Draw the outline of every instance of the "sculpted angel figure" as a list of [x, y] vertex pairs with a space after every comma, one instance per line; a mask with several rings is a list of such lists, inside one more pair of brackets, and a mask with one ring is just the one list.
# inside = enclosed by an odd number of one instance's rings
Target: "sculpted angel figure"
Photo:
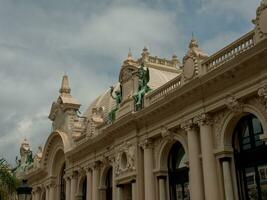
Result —
[[113, 95], [114, 88], [112, 85], [110, 88], [110, 96], [115, 100], [116, 104], [115, 108], [114, 108], [109, 112], [108, 117], [109, 123], [111, 123], [115, 120], [115, 116], [116, 112], [117, 111], [122, 100], [122, 93], [121, 84], [120, 86], [120, 90], [116, 90], [115, 93], [115, 95]]

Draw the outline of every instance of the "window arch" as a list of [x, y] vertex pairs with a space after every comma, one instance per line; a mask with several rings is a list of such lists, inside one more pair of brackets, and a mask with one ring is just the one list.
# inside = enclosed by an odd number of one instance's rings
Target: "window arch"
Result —
[[60, 200], [65, 200], [66, 198], [66, 183], [64, 178], [65, 172], [65, 162], [61, 170], [60, 175]]
[[190, 199], [189, 190], [189, 174], [188, 176], [189, 169], [187, 163], [187, 159], [184, 148], [182, 147], [181, 143], [177, 142], [172, 146], [168, 158], [168, 167], [169, 181], [170, 199], [173, 200], [188, 200]]
[[233, 139], [233, 145], [237, 178], [238, 182], [238, 188], [239, 196], [241, 200], [262, 200], [267, 199], [267, 147], [264, 142], [260, 139], [260, 135], [263, 134], [263, 129], [261, 123], [257, 117], [252, 114], [248, 114], [240, 119], [236, 126], [234, 130]]

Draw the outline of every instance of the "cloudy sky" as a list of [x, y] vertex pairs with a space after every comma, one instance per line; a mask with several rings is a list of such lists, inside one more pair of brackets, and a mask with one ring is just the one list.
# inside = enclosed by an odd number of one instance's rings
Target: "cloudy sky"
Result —
[[81, 111], [84, 111], [91, 101], [100, 93], [118, 80], [118, 73], [122, 62], [126, 57], [130, 47], [135, 58], [139, 56], [144, 46], [148, 47], [152, 55], [169, 58], [176, 53], [181, 60], [186, 51], [192, 32], [199, 41], [201, 48], [210, 55], [239, 37], [253, 28], [251, 21], [255, 16], [255, 11], [261, 0], [123, 0], [0, 0], [0, 156], [5, 156], [13, 165], [15, 157], [19, 152], [20, 142], [26, 137], [35, 151], [39, 145], [44, 145], [51, 129], [51, 123], [47, 118], [52, 101], [57, 99], [62, 76], [66, 73], [69, 75], [73, 96], [77, 98], [82, 105]]

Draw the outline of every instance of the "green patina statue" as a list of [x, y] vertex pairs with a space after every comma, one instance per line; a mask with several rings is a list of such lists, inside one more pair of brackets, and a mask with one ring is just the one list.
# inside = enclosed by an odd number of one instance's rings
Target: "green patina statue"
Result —
[[33, 167], [33, 154], [31, 149], [30, 148], [28, 141], [25, 139], [22, 143], [20, 149], [20, 160], [17, 155], [16, 158], [16, 167], [11, 171], [13, 171], [17, 174], [25, 172], [31, 168]]
[[136, 111], [138, 111], [142, 109], [143, 99], [145, 94], [151, 90], [151, 89], [148, 85], [148, 83], [150, 79], [149, 71], [148, 67], [145, 71], [144, 66], [144, 65], [143, 62], [138, 70], [137, 75], [139, 77], [138, 84], [138, 89], [137, 93], [133, 95], [134, 100], [135, 104]]
[[108, 122], [111, 123], [115, 120], [116, 116], [116, 111], [117, 111], [122, 100], [122, 93], [121, 84], [120, 86], [120, 90], [115, 91], [115, 95], [113, 95], [114, 88], [112, 85], [110, 88], [110, 96], [115, 100], [116, 104], [115, 108], [114, 108], [109, 112], [108, 117]]

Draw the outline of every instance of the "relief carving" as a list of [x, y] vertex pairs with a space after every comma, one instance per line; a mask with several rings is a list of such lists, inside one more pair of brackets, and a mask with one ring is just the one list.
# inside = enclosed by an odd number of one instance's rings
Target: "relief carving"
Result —
[[259, 100], [262, 105], [264, 105], [265, 109], [266, 112], [267, 110], [267, 85], [265, 85], [261, 87], [258, 91]]
[[169, 130], [168, 129], [166, 126], [162, 126], [161, 129], [161, 135], [164, 141], [165, 140], [169, 142], [172, 142], [174, 139], [174, 134]]
[[241, 113], [243, 110], [243, 103], [242, 103], [239, 101], [238, 101], [236, 97], [232, 95], [229, 95], [227, 98], [226, 96], [225, 103], [228, 109], [235, 113]]
[[126, 142], [119, 146], [117, 153], [115, 157], [115, 172], [117, 176], [132, 171], [136, 169], [135, 165], [136, 149], [135, 145], [130, 143], [131, 142]]

